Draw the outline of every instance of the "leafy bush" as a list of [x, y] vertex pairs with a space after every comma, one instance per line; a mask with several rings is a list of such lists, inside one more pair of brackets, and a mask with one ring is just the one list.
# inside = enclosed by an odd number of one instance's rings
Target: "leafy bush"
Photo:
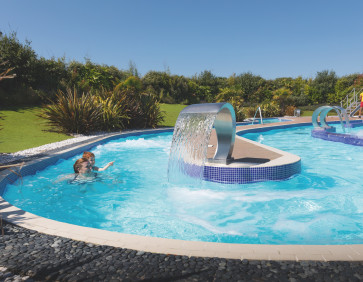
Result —
[[281, 115], [285, 113], [286, 109], [287, 106], [292, 105], [292, 91], [287, 88], [283, 87], [278, 89], [273, 92], [273, 99], [279, 107], [280, 108], [280, 112], [279, 115]]
[[67, 89], [66, 94], [59, 90], [58, 94], [56, 96], [57, 101], [44, 107], [44, 109], [40, 115], [40, 117], [47, 119], [48, 123], [62, 132], [69, 133], [77, 133], [86, 134], [93, 131], [101, 129], [102, 119], [102, 105], [96, 102], [93, 96], [89, 93], [84, 93], [80, 96], [78, 95], [76, 90]]
[[272, 101], [272, 102], [264, 104], [263, 104], [261, 108], [263, 117], [275, 117], [280, 116], [281, 110], [277, 102], [276, 101]]
[[148, 93], [142, 92], [143, 86], [142, 82], [137, 76], [131, 76], [123, 82], [117, 85], [114, 90], [115, 95], [121, 98], [124, 104], [127, 109], [127, 113], [129, 118], [128, 123], [128, 128], [143, 128], [150, 127], [154, 128], [158, 126], [164, 119], [163, 112], [161, 112], [158, 98], [153, 91], [154, 89]]
[[254, 117], [255, 113], [257, 109], [256, 107], [244, 107], [243, 109], [244, 115], [248, 118]]
[[294, 114], [296, 107], [294, 106], [287, 106], [285, 110], [285, 115], [290, 116], [294, 116]]
[[154, 95], [150, 94], [143, 93], [139, 93], [133, 89], [125, 89], [127, 90], [120, 91], [118, 95], [125, 96], [125, 104], [127, 108], [127, 112], [129, 117], [128, 124], [127, 128], [143, 128], [150, 127], [154, 128], [158, 126], [162, 122], [164, 118], [163, 113], [160, 109], [160, 105], [158, 99]]
[[243, 110], [243, 99], [234, 99], [232, 98], [229, 102], [233, 107], [235, 111], [236, 119], [236, 121], [242, 121], [246, 118], [245, 114]]

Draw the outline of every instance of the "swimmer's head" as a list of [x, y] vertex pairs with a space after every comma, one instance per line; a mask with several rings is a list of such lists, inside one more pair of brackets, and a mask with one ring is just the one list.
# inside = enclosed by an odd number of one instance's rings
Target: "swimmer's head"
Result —
[[95, 163], [95, 155], [93, 153], [89, 152], [84, 152], [82, 158], [84, 158], [88, 160], [91, 164], [93, 167]]
[[86, 174], [92, 172], [92, 166], [87, 158], [79, 158], [75, 163], [73, 167], [74, 168], [74, 172], [80, 174]]

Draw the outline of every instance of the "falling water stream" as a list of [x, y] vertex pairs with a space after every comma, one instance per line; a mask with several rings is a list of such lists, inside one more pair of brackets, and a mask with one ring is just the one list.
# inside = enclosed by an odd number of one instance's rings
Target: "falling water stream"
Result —
[[181, 113], [178, 118], [175, 126], [174, 131], [170, 153], [168, 168], [168, 178], [169, 182], [186, 181], [185, 177], [188, 175], [194, 178], [202, 179], [203, 175], [203, 170], [212, 128], [217, 114], [215, 113]]

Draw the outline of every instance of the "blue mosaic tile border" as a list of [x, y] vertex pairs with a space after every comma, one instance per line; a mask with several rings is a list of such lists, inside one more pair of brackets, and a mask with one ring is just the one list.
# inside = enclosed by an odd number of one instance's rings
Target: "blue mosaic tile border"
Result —
[[[159, 129], [144, 131], [132, 132], [126, 133], [122, 133], [104, 138], [95, 142], [79, 146], [73, 150], [69, 150], [65, 152], [56, 154], [52, 156], [44, 157], [39, 160], [35, 161], [31, 161], [27, 164], [21, 169], [21, 175], [24, 176], [36, 174], [36, 172], [40, 171], [51, 165], [54, 165], [58, 160], [63, 159], [68, 159], [72, 157], [85, 151], [91, 151], [91, 149], [101, 144], [114, 140], [127, 137], [153, 134], [157, 134], [167, 132], [173, 132], [173, 129], [167, 128], [169, 129]], [[20, 177], [15, 174], [9, 171], [0, 180], [0, 196], [3, 195], [5, 187], [9, 184], [13, 183]], [[59, 149], [62, 150], [62, 148]]]
[[241, 184], [257, 182], [275, 180], [283, 180], [288, 178], [296, 174], [301, 172], [301, 160], [297, 161], [297, 162], [284, 165], [267, 167], [246, 167], [236, 168], [220, 167], [204, 166], [204, 179], [209, 181], [222, 183], [233, 184]]
[[[353, 128], [363, 126], [363, 120], [354, 120], [350, 121], [350, 127]], [[345, 123], [344, 126], [344, 127], [348, 127]]]
[[360, 137], [355, 135], [337, 133], [333, 132], [330, 132], [324, 129], [320, 128], [319, 129], [315, 129], [311, 131], [311, 136], [315, 138], [318, 138], [329, 141], [338, 142], [351, 145], [359, 146], [363, 146], [363, 138]]

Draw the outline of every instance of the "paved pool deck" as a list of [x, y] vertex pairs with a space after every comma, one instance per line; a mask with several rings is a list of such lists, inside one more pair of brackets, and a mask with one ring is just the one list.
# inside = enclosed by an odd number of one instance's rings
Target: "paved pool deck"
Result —
[[[291, 278], [315, 278], [326, 271], [331, 276], [344, 277], [346, 271], [354, 269], [352, 279], [358, 281], [363, 279], [362, 265], [363, 257], [363, 245], [276, 245], [234, 244], [201, 242], [166, 239], [125, 234], [74, 225], [43, 218], [19, 209], [13, 206], [0, 197], [0, 211], [4, 224], [5, 235], [0, 235], [0, 280], [1, 278], [1, 266], [12, 273], [26, 275], [37, 278], [39, 274], [44, 280], [46, 273], [51, 279], [72, 280], [72, 273], [84, 273], [84, 277], [91, 277], [92, 261], [97, 261], [96, 257], [107, 263], [100, 262], [97, 269], [97, 263], [93, 266], [107, 277], [111, 278], [103, 268], [114, 264], [114, 259], [120, 262], [121, 269], [125, 268], [124, 262], [128, 266], [121, 277], [129, 280], [146, 278], [150, 279], [185, 280], [202, 281], [204, 271], [207, 279], [222, 281], [230, 275], [238, 274], [242, 271], [250, 272], [250, 278], [256, 277], [260, 279], [269, 274], [271, 279], [261, 281], [279, 281], [279, 273], [284, 273]], [[167, 257], [175, 262], [170, 268], [166, 267], [161, 275], [159, 271], [155, 271], [155, 261], [165, 260]], [[84, 254], [85, 258], [92, 254], [93, 259], [76, 264], [71, 270], [65, 267], [67, 260], [73, 262], [77, 258], [77, 254]], [[311, 122], [311, 118], [296, 118], [292, 121], [276, 124], [275, 126], [286, 124]], [[129, 270], [130, 265], [136, 266], [139, 261], [141, 267], [150, 268], [149, 272]], [[241, 130], [257, 127], [274, 126], [270, 125], [262, 125], [244, 126]], [[304, 264], [306, 269], [302, 276], [294, 271], [298, 269], [304, 269]], [[109, 270], [111, 274], [118, 277], [118, 268], [114, 266], [115, 271]], [[127, 254], [125, 260], [120, 261], [116, 254], [123, 258]], [[68, 276], [63, 276], [62, 265], [65, 270]], [[279, 157], [273, 154], [268, 158]], [[59, 253], [64, 254], [63, 258], [59, 257]], [[30, 258], [32, 263], [25, 264]], [[266, 152], [261, 152], [266, 159]], [[51, 259], [53, 252], [55, 260]], [[112, 255], [107, 256], [108, 252]]]

